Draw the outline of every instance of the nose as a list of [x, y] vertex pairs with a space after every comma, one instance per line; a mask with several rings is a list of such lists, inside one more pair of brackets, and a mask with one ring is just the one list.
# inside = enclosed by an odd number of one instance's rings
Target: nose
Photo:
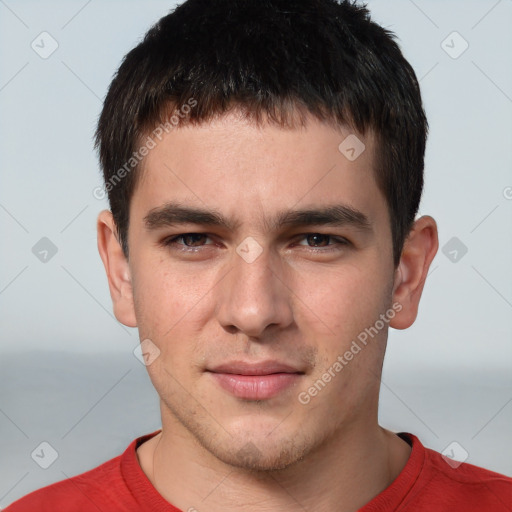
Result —
[[282, 329], [290, 325], [293, 320], [293, 314], [291, 301], [292, 293], [286, 285], [286, 269], [279, 263], [277, 255], [270, 254], [266, 248], [254, 261], [250, 262], [245, 260], [237, 254], [233, 254], [232, 268], [217, 287], [217, 317], [220, 324], [231, 333], [241, 333], [254, 338], [262, 337], [266, 329], [273, 326]]

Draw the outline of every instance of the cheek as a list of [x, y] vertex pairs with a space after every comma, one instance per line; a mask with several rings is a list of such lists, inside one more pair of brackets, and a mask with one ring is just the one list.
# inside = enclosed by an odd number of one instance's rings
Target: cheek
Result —
[[195, 309], [197, 291], [188, 285], [183, 275], [179, 277], [164, 271], [160, 272], [148, 266], [137, 275], [137, 284], [134, 290], [135, 307], [138, 324], [140, 340], [149, 339], [157, 348], [158, 355], [151, 364], [145, 367], [154, 386], [159, 392], [161, 396], [165, 396], [172, 402], [174, 397], [179, 391], [180, 387], [179, 383], [188, 381], [184, 376], [190, 370], [188, 366], [194, 358], [197, 336], [195, 336], [192, 322]]
[[141, 337], [154, 338], [156, 343], [165, 344], [169, 340], [181, 337], [185, 326], [190, 330], [195, 310], [207, 291], [208, 287], [208, 279], [198, 279], [198, 272], [172, 270], [166, 267], [165, 263], [161, 261], [149, 262], [138, 267], [134, 280], [134, 303]]
[[[301, 391], [318, 393], [319, 397], [314, 403], [321, 406], [329, 407], [342, 398], [346, 415], [375, 393], [375, 387], [379, 385], [379, 379], [375, 378], [379, 373], [386, 344], [385, 340], [386, 328], [374, 331], [375, 322], [382, 322], [379, 317], [389, 309], [390, 295], [390, 287], [384, 271], [370, 273], [367, 268], [374, 268], [368, 262], [368, 266], [347, 266], [323, 273], [323, 280], [311, 273], [303, 280], [304, 290], [309, 290], [298, 328], [307, 336], [307, 343], [313, 343], [317, 348], [317, 359], [307, 388]], [[327, 383], [324, 392], [322, 383]], [[319, 286], [318, 282], [324, 282], [324, 286]]]
[[376, 268], [368, 261], [366, 265], [347, 265], [338, 268], [322, 269], [301, 273], [299, 296], [303, 305], [300, 309], [303, 311], [303, 324], [310, 326], [317, 335], [332, 337], [333, 343], [338, 344], [342, 339], [348, 342], [362, 330], [375, 322], [386, 309], [388, 300], [387, 293], [388, 283], [383, 277], [383, 272], [369, 272], [369, 268]]

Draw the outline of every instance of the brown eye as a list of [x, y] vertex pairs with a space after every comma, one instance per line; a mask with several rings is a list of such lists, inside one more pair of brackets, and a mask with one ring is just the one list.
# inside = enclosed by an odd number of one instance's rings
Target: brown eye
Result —
[[198, 248], [204, 245], [204, 241], [209, 238], [207, 234], [201, 233], [185, 233], [168, 238], [162, 242], [164, 246], [180, 246], [183, 250]]
[[[302, 239], [306, 241], [306, 245], [313, 249], [321, 249], [325, 247], [336, 250], [341, 248], [338, 246], [345, 246], [349, 244], [347, 240], [343, 238], [331, 235], [319, 233], [309, 233], [307, 234], [301, 235]], [[298, 244], [302, 246], [305, 244]]]
[[191, 233], [189, 234], [180, 235], [179, 239], [180, 238], [184, 241], [184, 245], [189, 246], [194, 246], [199, 243], [199, 242], [205, 238], [207, 238], [206, 235], [202, 234], [195, 233]]
[[313, 244], [316, 246], [320, 245], [321, 246], [329, 245], [330, 238], [332, 238], [327, 235], [319, 234], [310, 234], [306, 235], [306, 240], [307, 240], [309, 244]]

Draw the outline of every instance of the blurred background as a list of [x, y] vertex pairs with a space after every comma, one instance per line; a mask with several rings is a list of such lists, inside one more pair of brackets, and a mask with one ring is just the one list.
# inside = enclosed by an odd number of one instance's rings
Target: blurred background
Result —
[[[102, 182], [92, 139], [106, 89], [123, 56], [140, 40], [151, 25], [177, 5], [172, 1], [0, 1], [0, 229], [4, 242], [0, 257], [0, 508], [36, 488], [87, 470], [123, 452], [132, 439], [160, 428], [158, 398], [137, 353], [138, 332], [122, 325], [114, 318], [104, 269], [97, 253], [95, 223], [98, 212], [109, 206], [92, 193]], [[420, 213], [432, 215], [438, 221], [440, 246], [427, 280], [417, 322], [407, 331], [391, 330], [382, 382], [380, 421], [385, 428], [417, 434], [426, 446], [512, 477], [511, 437], [512, 405], [512, 106], [512, 0], [375, 0], [367, 2], [374, 20], [395, 33], [420, 82], [430, 128], [426, 157], [426, 185]], [[50, 445], [53, 459], [45, 470], [35, 456], [44, 441]]]

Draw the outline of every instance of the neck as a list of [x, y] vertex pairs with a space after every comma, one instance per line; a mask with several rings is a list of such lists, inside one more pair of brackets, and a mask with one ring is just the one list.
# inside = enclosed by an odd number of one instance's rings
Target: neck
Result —
[[410, 454], [411, 447], [396, 435], [380, 427], [376, 422], [370, 426], [354, 425], [328, 440], [314, 452], [301, 461], [283, 470], [268, 472], [259, 472], [244, 470], [225, 464], [199, 445], [183, 426], [171, 417], [162, 415], [162, 432], [139, 447], [137, 452], [142, 469], [158, 492], [169, 502], [184, 511], [195, 511], [227, 512], [244, 510], [254, 512], [264, 512], [281, 508], [292, 511], [337, 512], [355, 512], [390, 485], [404, 467]]

